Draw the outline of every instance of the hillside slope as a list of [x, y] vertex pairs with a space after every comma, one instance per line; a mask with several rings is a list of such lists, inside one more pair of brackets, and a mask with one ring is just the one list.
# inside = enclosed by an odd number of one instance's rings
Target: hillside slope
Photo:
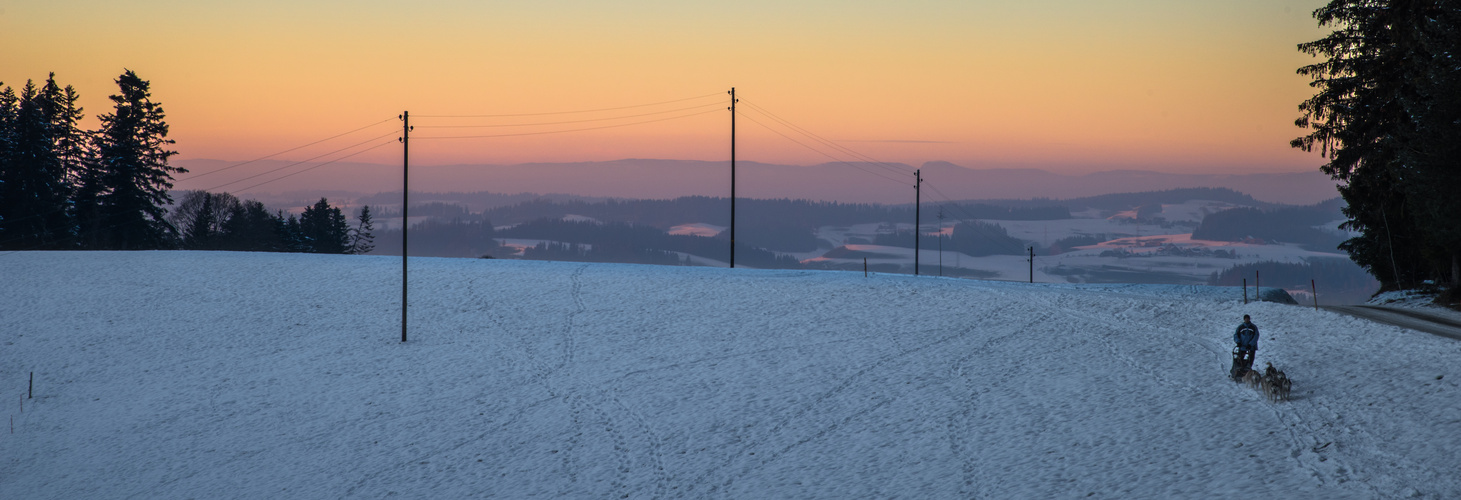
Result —
[[[1298, 307], [1242, 303], [1235, 289], [1152, 285], [1040, 285], [853, 273], [420, 258], [411, 260], [411, 342], [399, 343], [400, 260], [388, 257], [182, 252], [33, 252], [0, 256], [0, 332], [0, 409], [14, 421], [14, 434], [0, 434], [0, 498], [524, 497], [913, 498], [1187, 497], [1257, 495], [1316, 498], [1461, 497], [1461, 443], [1460, 342]], [[1258, 361], [1279, 364], [1296, 382], [1293, 401], [1273, 405], [1225, 378], [1231, 331], [1244, 313], [1252, 314], [1264, 333]], [[36, 397], [23, 400], [33, 370]]]

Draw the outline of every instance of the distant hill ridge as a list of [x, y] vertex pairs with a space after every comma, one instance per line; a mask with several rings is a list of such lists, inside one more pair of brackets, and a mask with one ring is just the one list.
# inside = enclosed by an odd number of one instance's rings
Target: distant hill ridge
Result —
[[[588, 197], [652, 199], [670, 199], [686, 196], [729, 196], [729, 161], [635, 159], [609, 161], [499, 165], [412, 165], [412, 191], [437, 192], [555, 193]], [[1081, 174], [1061, 174], [1033, 168], [971, 168], [946, 162], [928, 162], [919, 166], [926, 184], [951, 199], [1029, 199], [1039, 197], [1069, 199], [1110, 194], [1200, 187], [1229, 188], [1271, 203], [1312, 204], [1335, 196], [1334, 182], [1320, 172], [1260, 173], [1246, 174], [1170, 173], [1134, 170], [1118, 170]], [[737, 161], [737, 195], [749, 198], [779, 198], [862, 203], [911, 204], [912, 165], [829, 163], [803, 166]], [[174, 161], [202, 179], [179, 181], [176, 189], [204, 189], [279, 168], [279, 175], [298, 173], [283, 181], [256, 188], [253, 193], [316, 190], [374, 193], [398, 190], [402, 180], [400, 164], [337, 163], [306, 171], [317, 164], [266, 160], [223, 170], [235, 163], [202, 159]], [[934, 201], [936, 193], [930, 189], [923, 198]], [[897, 182], [897, 176], [906, 174], [908, 182]]]

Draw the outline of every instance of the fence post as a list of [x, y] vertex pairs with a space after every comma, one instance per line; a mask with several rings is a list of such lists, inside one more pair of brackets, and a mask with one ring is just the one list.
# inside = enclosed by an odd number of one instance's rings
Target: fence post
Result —
[[1248, 298], [1246, 284], [1246, 278], [1243, 278], [1243, 295], [1244, 305], [1248, 304]]
[[1314, 302], [1315, 310], [1318, 311], [1319, 307], [1317, 299], [1317, 289], [1316, 285], [1315, 280], [1311, 280], [1311, 291], [1314, 298]]

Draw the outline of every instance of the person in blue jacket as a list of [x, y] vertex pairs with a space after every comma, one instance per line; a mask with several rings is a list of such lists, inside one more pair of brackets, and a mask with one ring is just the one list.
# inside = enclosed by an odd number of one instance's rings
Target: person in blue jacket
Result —
[[1232, 370], [1233, 379], [1239, 379], [1246, 371], [1251, 370], [1258, 345], [1259, 331], [1255, 324], [1251, 322], [1251, 316], [1244, 314], [1243, 323], [1239, 325], [1235, 331], [1233, 338], [1236, 346], [1234, 352], [1234, 366]]

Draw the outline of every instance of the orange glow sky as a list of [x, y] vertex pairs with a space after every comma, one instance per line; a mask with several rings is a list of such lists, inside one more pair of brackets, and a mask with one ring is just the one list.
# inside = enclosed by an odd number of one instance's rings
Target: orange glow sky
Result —
[[[1312, 92], [1295, 68], [1310, 62], [1294, 45], [1323, 36], [1310, 15], [1322, 0], [993, 0], [813, 1], [755, 0], [708, 2], [685, 0], [396, 1], [0, 0], [0, 81], [14, 88], [52, 72], [81, 92], [90, 127], [108, 107], [114, 79], [126, 67], [152, 82], [154, 99], [165, 106], [180, 159], [248, 160], [409, 112], [414, 116], [413, 164], [554, 162], [650, 158], [721, 160], [729, 157], [729, 112], [620, 128], [511, 138], [424, 141], [424, 137], [461, 132], [423, 126], [490, 122], [431, 118], [425, 115], [536, 113], [613, 107], [719, 94], [674, 105], [618, 111], [623, 114], [726, 101], [723, 93], [734, 85], [745, 101], [878, 160], [914, 164], [938, 159], [977, 168], [1021, 166], [1070, 173], [1127, 168], [1197, 173], [1314, 171], [1322, 159], [1289, 148], [1297, 104]], [[738, 159], [799, 165], [830, 161], [749, 121], [738, 121]], [[398, 162], [399, 147], [386, 146], [349, 161]], [[299, 160], [324, 151], [302, 150], [277, 157]], [[395, 120], [366, 131], [388, 134]], [[515, 119], [541, 122], [565, 115]], [[467, 129], [479, 134], [503, 129]]]

